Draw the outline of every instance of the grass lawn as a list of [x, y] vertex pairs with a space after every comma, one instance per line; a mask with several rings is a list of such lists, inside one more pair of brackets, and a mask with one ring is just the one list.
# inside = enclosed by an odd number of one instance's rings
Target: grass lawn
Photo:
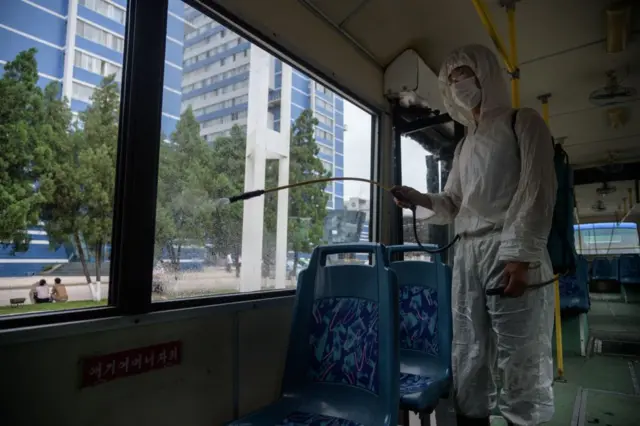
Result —
[[99, 302], [91, 301], [71, 301], [63, 303], [53, 303], [33, 304], [23, 305], [16, 307], [4, 306], [0, 307], [0, 315], [16, 314], [20, 314], [32, 312], [37, 312], [74, 309], [85, 308], [98, 307], [107, 305], [107, 300], [105, 299]]

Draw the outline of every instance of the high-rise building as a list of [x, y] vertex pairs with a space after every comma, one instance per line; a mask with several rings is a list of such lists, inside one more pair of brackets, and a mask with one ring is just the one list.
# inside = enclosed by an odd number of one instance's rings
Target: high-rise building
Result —
[[[116, 80], [121, 82], [127, 0], [35, 0], [25, 1], [13, 0], [3, 7], [0, 16], [0, 66], [12, 60], [22, 51], [35, 47], [37, 51], [38, 70], [40, 78], [39, 85], [43, 87], [52, 82], [60, 82], [62, 94], [69, 99], [74, 114], [85, 110], [95, 89], [105, 76], [116, 74]], [[182, 19], [183, 3], [179, 0], [169, 0], [169, 8], [163, 103], [162, 129], [167, 135], [174, 129], [180, 113], [184, 27]]]
[[359, 241], [364, 242], [369, 242], [369, 230], [370, 208], [370, 200], [365, 198], [357, 197], [351, 197], [345, 204], [345, 209], [351, 211], [364, 212], [365, 216], [364, 222], [361, 230], [360, 235]]
[[[250, 42], [194, 9], [184, 5], [185, 28], [182, 91], [182, 111], [190, 105], [201, 126], [201, 134], [209, 143], [228, 133], [233, 125], [246, 126], [249, 98]], [[270, 78], [268, 126], [274, 130], [280, 131], [281, 90], [291, 90], [291, 121], [295, 120], [304, 109], [311, 109], [319, 122], [316, 128], [316, 138], [320, 151], [318, 156], [332, 176], [344, 176], [344, 100], [299, 71], [294, 70], [290, 87], [282, 87], [282, 62], [272, 57], [270, 69]], [[344, 204], [344, 190], [342, 182], [334, 182], [327, 186], [327, 192], [332, 195], [327, 206], [331, 209], [342, 209]]]
[[[127, 0], [8, 0], [3, 2], [0, 17], [0, 76], [6, 63], [13, 60], [20, 52], [33, 48], [37, 49], [36, 59], [38, 64], [39, 86], [43, 88], [52, 82], [60, 83], [61, 94], [69, 100], [72, 112], [76, 115], [87, 108], [94, 90], [106, 76], [115, 75], [116, 81], [121, 82]], [[162, 116], [162, 131], [169, 135], [174, 129], [180, 114], [184, 28], [183, 13], [183, 2], [179, 0], [169, 0], [168, 25], [164, 77], [164, 86]], [[33, 274], [53, 265], [67, 263], [73, 254], [73, 247], [59, 247], [54, 251], [49, 250], [49, 239], [42, 227], [27, 230], [32, 239], [28, 252], [13, 255], [10, 247], [0, 247], [0, 276], [21, 276]]]

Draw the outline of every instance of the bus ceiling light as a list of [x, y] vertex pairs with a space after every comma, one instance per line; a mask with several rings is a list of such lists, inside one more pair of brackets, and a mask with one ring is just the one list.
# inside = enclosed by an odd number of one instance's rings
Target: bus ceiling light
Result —
[[607, 53], [618, 53], [626, 50], [631, 30], [631, 4], [627, 1], [619, 1], [606, 10], [606, 49]]

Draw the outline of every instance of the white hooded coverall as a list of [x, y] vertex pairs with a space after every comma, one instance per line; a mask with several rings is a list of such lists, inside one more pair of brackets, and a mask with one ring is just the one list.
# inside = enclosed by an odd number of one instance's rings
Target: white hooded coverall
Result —
[[[503, 416], [515, 425], [535, 425], [549, 421], [554, 413], [553, 392], [552, 330], [553, 324], [554, 294], [552, 285], [529, 291], [519, 298], [490, 297], [485, 295], [486, 289], [507, 285], [502, 274], [508, 261], [530, 262], [528, 285], [553, 279], [551, 263], [546, 246], [552, 220], [557, 188], [551, 135], [541, 116], [534, 110], [525, 108], [518, 111], [515, 125], [516, 139], [512, 126], [512, 113], [505, 74], [492, 51], [483, 46], [473, 45], [455, 50], [443, 64], [439, 77], [440, 87], [446, 108], [453, 119], [468, 127], [466, 141], [457, 145], [448, 180], [442, 193], [429, 195], [435, 214], [428, 222], [438, 224], [455, 223], [455, 232], [462, 237], [455, 247], [452, 296], [453, 328], [452, 362], [454, 382], [455, 403], [459, 414], [473, 418], [484, 418], [489, 416], [496, 390], [492, 374], [497, 354], [497, 368], [502, 388], [499, 398], [499, 406]], [[478, 79], [482, 91], [481, 114], [477, 126], [470, 111], [463, 109], [454, 102], [448, 80], [451, 70], [461, 66], [470, 66]]]

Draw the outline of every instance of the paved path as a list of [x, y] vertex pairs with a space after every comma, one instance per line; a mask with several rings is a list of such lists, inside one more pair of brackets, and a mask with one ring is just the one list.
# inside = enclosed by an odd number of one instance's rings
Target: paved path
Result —
[[[209, 294], [218, 294], [222, 292], [228, 292], [237, 291], [241, 280], [235, 276], [235, 270], [231, 273], [226, 272], [224, 268], [210, 267], [201, 272], [183, 273], [175, 284], [170, 285], [171, 294], [166, 295], [168, 299], [178, 296], [203, 296]], [[8, 306], [10, 298], [19, 298], [24, 297], [28, 300], [24, 303], [30, 303], [28, 293], [32, 285], [43, 277], [52, 285], [55, 276], [33, 276], [31, 277], [22, 277], [8, 278], [0, 277], [0, 306]], [[66, 286], [70, 301], [91, 300], [91, 292], [84, 276], [69, 277], [61, 277], [62, 281]], [[102, 277], [102, 297], [106, 298], [108, 294], [108, 277]], [[270, 279], [263, 279], [262, 286], [274, 287], [275, 283]], [[291, 286], [291, 281], [286, 283]], [[171, 278], [167, 282], [172, 283]]]

